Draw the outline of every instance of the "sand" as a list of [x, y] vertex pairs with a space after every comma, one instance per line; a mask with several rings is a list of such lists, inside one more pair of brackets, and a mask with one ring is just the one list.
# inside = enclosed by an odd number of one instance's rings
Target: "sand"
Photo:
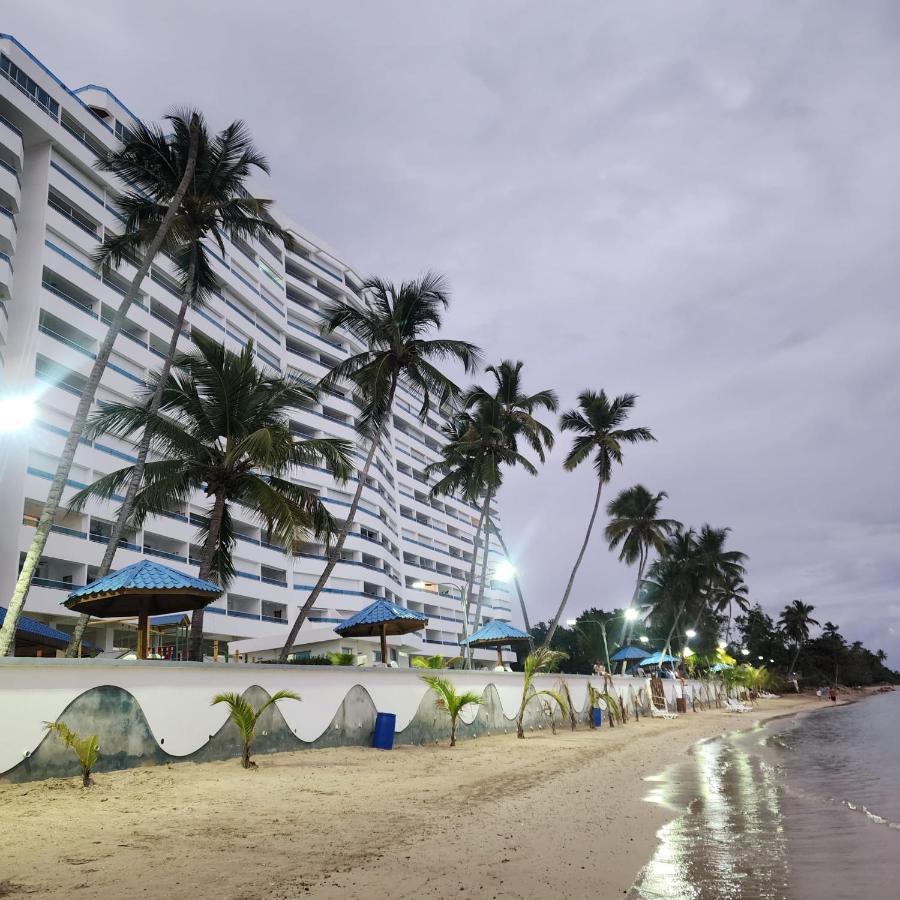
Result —
[[491, 898], [622, 898], [654, 850], [656, 830], [674, 813], [644, 800], [650, 787], [644, 780], [682, 758], [696, 741], [768, 718], [824, 705], [813, 697], [763, 701], [754, 713], [739, 715], [713, 710], [682, 715], [675, 721], [642, 719], [614, 729], [537, 731], [518, 741], [514, 734], [464, 741], [457, 746], [402, 747], [386, 753], [363, 748], [324, 749], [260, 756], [258, 770], [244, 771], [237, 761], [173, 765], [97, 774], [95, 787], [84, 791], [78, 778], [0, 786], [0, 896], [123, 898], [215, 898], [219, 900], [283, 900], [287, 898], [446, 898], [464, 895]]

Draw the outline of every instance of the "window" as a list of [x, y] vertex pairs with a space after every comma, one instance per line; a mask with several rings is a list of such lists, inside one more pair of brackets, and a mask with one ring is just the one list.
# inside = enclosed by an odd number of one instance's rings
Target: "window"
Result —
[[124, 125], [117, 119], [115, 122], [115, 136], [123, 143], [128, 143], [134, 140], [134, 134], [128, 127]]
[[55, 100], [20, 69], [4, 54], [0, 54], [0, 71], [5, 77], [34, 102], [55, 118], [58, 118], [59, 110], [59, 105]]

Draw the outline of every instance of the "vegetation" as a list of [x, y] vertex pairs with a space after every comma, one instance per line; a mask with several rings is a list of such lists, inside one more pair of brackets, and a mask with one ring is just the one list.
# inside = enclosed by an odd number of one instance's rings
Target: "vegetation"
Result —
[[326, 656], [331, 665], [342, 666], [355, 666], [357, 657], [355, 653], [335, 652], [328, 652]]
[[565, 656], [561, 653], [544, 648], [538, 648], [525, 659], [523, 671], [524, 676], [520, 704], [516, 719], [517, 737], [521, 739], [525, 737], [523, 724], [525, 712], [529, 703], [536, 699], [542, 702], [546, 699], [557, 706], [563, 716], [568, 715], [568, 705], [565, 698], [559, 691], [547, 689], [541, 690], [533, 690], [533, 684], [536, 675], [554, 670]]
[[458, 387], [433, 364], [437, 361], [455, 360], [468, 372], [476, 371], [480, 363], [480, 350], [466, 341], [426, 337], [441, 328], [443, 313], [449, 305], [449, 295], [442, 277], [428, 274], [417, 280], [405, 282], [398, 287], [377, 278], [370, 279], [363, 285], [371, 301], [365, 307], [345, 300], [335, 303], [323, 327], [323, 333], [330, 334], [340, 328], [350, 331], [365, 344], [366, 349], [336, 364], [320, 383], [321, 388], [332, 391], [350, 383], [360, 410], [356, 428], [369, 446], [362, 469], [357, 473], [357, 486], [347, 515], [328, 554], [326, 566], [296, 617], [281, 653], [281, 660], [286, 659], [301, 627], [326, 584], [338, 560], [357, 511], [363, 488], [369, 478], [375, 455], [392, 412], [396, 391], [401, 382], [422, 400], [418, 414], [424, 422], [433, 404], [444, 406], [459, 395]]
[[463, 708], [469, 705], [480, 705], [484, 702], [482, 696], [472, 691], [458, 692], [446, 677], [434, 675], [425, 675], [420, 677], [436, 695], [435, 707], [446, 710], [450, 717], [451, 723], [450, 747], [454, 747], [456, 743], [456, 734], [458, 718]]
[[11, 654], [19, 618], [58, 511], [79, 443], [82, 438], [90, 410], [115, 341], [125, 323], [127, 314], [168, 234], [194, 175], [199, 148], [201, 124], [198, 113], [168, 116], [169, 123], [175, 132], [186, 126], [187, 133], [185, 141], [171, 141], [162, 128], [136, 122], [131, 136], [118, 151], [108, 153], [97, 160], [97, 168], [116, 175], [133, 188], [125, 197], [137, 198], [147, 193], [164, 211], [140, 261], [136, 261], [136, 272], [118, 308], [110, 320], [106, 333], [97, 350], [83, 389], [38, 522], [15, 585], [0, 632], [0, 657]]
[[428, 657], [419, 656], [411, 658], [410, 662], [412, 667], [422, 669], [429, 669], [433, 670], [444, 669], [449, 667], [448, 661], [441, 655], [435, 655]]
[[279, 690], [274, 693], [262, 704], [256, 710], [245, 697], [239, 694], [229, 692], [217, 694], [212, 701], [212, 705], [225, 703], [229, 709], [229, 717], [238, 729], [242, 744], [241, 764], [244, 769], [257, 768], [257, 764], [250, 759], [251, 746], [259, 718], [272, 705], [282, 700], [301, 700], [300, 696], [291, 690]]
[[614, 466], [623, 462], [623, 445], [655, 440], [650, 430], [646, 427], [622, 428], [637, 399], [632, 393], [623, 395], [610, 400], [602, 389], [600, 392], [584, 391], [579, 395], [578, 408], [563, 413], [560, 420], [560, 429], [576, 433], [572, 446], [564, 461], [565, 471], [573, 471], [583, 462], [592, 457], [597, 481], [596, 494], [586, 533], [568, 580], [557, 612], [548, 629], [543, 646], [548, 649], [570, 596], [575, 579], [588, 545], [599, 507], [603, 487], [611, 478]]
[[53, 732], [61, 742], [75, 754], [81, 767], [83, 787], [88, 788], [93, 784], [91, 773], [100, 755], [100, 749], [97, 735], [82, 737], [61, 722], [45, 722], [44, 725], [48, 732]]
[[[105, 404], [92, 418], [88, 435], [111, 433], [123, 439], [151, 430], [151, 448], [163, 458], [145, 464], [142, 483], [133, 500], [132, 523], [138, 528], [149, 514], [184, 507], [195, 490], [209, 498], [208, 516], [199, 527], [199, 577], [227, 586], [235, 575], [232, 553], [236, 538], [230, 507], [239, 504], [262, 525], [266, 542], [275, 542], [289, 554], [300, 537], [311, 534], [327, 543], [335, 533], [335, 524], [315, 490], [289, 480], [290, 469], [297, 464], [326, 467], [338, 481], [346, 479], [350, 470], [348, 442], [329, 439], [297, 439], [291, 428], [290, 410], [310, 400], [313, 390], [299, 379], [270, 374], [256, 367], [252, 341], [239, 355], [196, 333], [196, 351], [177, 358], [163, 388], [159, 414], [149, 413], [156, 385], [148, 384], [143, 400]], [[81, 510], [90, 497], [112, 500], [129, 482], [135, 467], [130, 465], [102, 477], [73, 497], [70, 507]], [[189, 657], [198, 661], [202, 654], [203, 609], [192, 615]]]

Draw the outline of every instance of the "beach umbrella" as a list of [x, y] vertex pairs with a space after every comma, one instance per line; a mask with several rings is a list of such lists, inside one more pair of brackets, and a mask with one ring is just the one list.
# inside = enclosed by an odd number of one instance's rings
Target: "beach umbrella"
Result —
[[623, 661], [636, 659], [643, 660], [646, 656], [646, 650], [642, 648], [634, 646], [624, 646], [609, 658], [612, 661]]
[[385, 599], [379, 599], [334, 628], [334, 631], [344, 637], [380, 636], [382, 661], [386, 665], [388, 661], [387, 636], [405, 634], [425, 628], [429, 619], [423, 614], [400, 606]]
[[496, 648], [498, 657], [498, 664], [503, 667], [502, 647], [507, 646], [512, 648], [514, 644], [530, 642], [530, 636], [525, 632], [499, 620], [492, 620], [484, 625], [467, 638], [463, 639], [461, 643], [473, 648]]
[[733, 668], [731, 665], [724, 663], [717, 663], [710, 667], [710, 671], [718, 673], [719, 672]]
[[221, 595], [222, 589], [219, 585], [192, 577], [162, 564], [144, 560], [112, 573], [71, 592], [63, 603], [69, 609], [99, 618], [119, 618], [136, 616], [138, 620], [138, 637], [137, 658], [146, 660], [149, 647], [149, 617], [153, 616], [193, 610], [204, 607]]
[[642, 660], [640, 665], [644, 666], [659, 665], [666, 662], [676, 663], [680, 661], [676, 658], [658, 651]]

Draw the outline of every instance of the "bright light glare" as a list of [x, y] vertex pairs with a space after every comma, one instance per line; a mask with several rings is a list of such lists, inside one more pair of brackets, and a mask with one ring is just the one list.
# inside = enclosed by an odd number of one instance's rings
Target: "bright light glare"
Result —
[[429, 583], [421, 580], [413, 581], [412, 587], [416, 589], [428, 589]]
[[686, 636], [689, 638], [694, 638], [696, 635], [696, 631], [693, 629], [688, 629], [686, 632]]
[[761, 654], [759, 657], [758, 655], [758, 660], [762, 661], [764, 658]]
[[727, 647], [727, 643], [723, 640], [718, 641], [718, 646], [720, 650], [725, 650]]
[[577, 619], [567, 619], [566, 622], [567, 627], [573, 627], [577, 625]]
[[638, 610], [632, 608], [628, 608], [624, 614], [624, 618], [629, 621], [633, 621], [638, 618], [639, 614]]
[[742, 648], [741, 651], [742, 655], [746, 656], [749, 655], [749, 650], [746, 648]]
[[685, 647], [682, 653], [683, 657], [687, 658], [693, 655], [694, 655], [694, 651], [689, 647]]
[[641, 635], [639, 639], [641, 643], [645, 643], [643, 644], [649, 643], [649, 637], [646, 635]]
[[0, 433], [10, 433], [26, 429], [32, 422], [36, 415], [36, 406], [33, 397], [26, 395], [8, 395], [0, 399]]
[[510, 581], [516, 574], [516, 567], [508, 560], [502, 560], [497, 566], [494, 572], [494, 579], [503, 582]]

